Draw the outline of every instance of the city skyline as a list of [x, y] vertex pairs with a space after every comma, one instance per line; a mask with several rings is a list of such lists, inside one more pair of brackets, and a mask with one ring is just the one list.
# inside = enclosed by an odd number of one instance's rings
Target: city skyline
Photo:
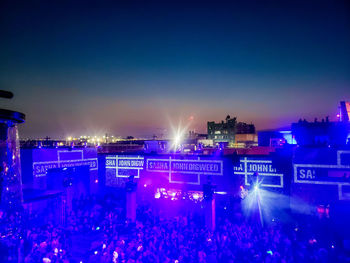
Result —
[[339, 101], [350, 99], [350, 11], [348, 1], [298, 1], [278, 3], [254, 1], [254, 5], [242, 2], [216, 4], [207, 2], [199, 5], [195, 2], [140, 3], [134, 2], [102, 3], [98, 5], [73, 3], [65, 5], [39, 1], [34, 4], [2, 3], [0, 29], [3, 40], [0, 44], [0, 89], [10, 90], [16, 95], [12, 101], [1, 99], [1, 107], [26, 113], [26, 123], [20, 127], [20, 136], [33, 138], [49, 136], [53, 138], [64, 138], [68, 136], [103, 134], [142, 136], [165, 133], [180, 122], [199, 132], [206, 132], [207, 121], [222, 121], [228, 114], [240, 121], [254, 124], [258, 130], [287, 126], [301, 118], [311, 121], [316, 117], [320, 120], [328, 116], [335, 121]]

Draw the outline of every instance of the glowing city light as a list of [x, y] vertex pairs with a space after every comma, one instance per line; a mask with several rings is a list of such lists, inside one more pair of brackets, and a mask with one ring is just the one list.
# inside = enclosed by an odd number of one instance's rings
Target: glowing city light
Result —
[[181, 146], [184, 140], [186, 134], [191, 123], [191, 119], [190, 118], [186, 125], [182, 125], [181, 119], [178, 125], [176, 127], [170, 123], [172, 133], [171, 137], [172, 141], [172, 150], [176, 151], [181, 150]]
[[173, 139], [173, 148], [175, 151], [178, 150], [181, 146], [183, 139], [183, 135], [181, 131], [178, 131], [175, 135]]

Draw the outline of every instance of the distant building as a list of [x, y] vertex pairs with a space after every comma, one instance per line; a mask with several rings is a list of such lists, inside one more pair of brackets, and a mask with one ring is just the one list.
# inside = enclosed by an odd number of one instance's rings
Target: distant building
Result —
[[228, 115], [225, 120], [220, 123], [215, 123], [214, 121], [210, 122], [207, 123], [208, 136], [208, 140], [209, 139], [213, 140], [213, 143], [216, 144], [223, 143], [232, 144], [235, 142], [236, 126], [237, 123], [236, 118], [232, 118]]
[[268, 130], [258, 131], [258, 146], [267, 147], [265, 146], [272, 147], [283, 147], [283, 146], [288, 144], [292, 145], [296, 144], [296, 142], [290, 127], [279, 128], [281, 129]]
[[334, 147], [339, 147], [344, 146], [350, 143], [350, 123], [345, 121], [331, 122], [327, 120], [317, 121], [317, 119], [313, 122], [309, 122], [305, 120], [301, 120], [297, 123], [292, 123], [292, 133], [298, 145], [301, 146]]
[[144, 142], [144, 152], [147, 153], [169, 153], [171, 149], [172, 145], [172, 142], [169, 140], [147, 140], [145, 141]]
[[342, 147], [350, 145], [350, 123], [349, 119], [350, 115], [350, 102], [341, 101], [340, 104], [336, 122], [329, 121], [329, 115], [319, 121], [316, 117], [313, 121], [308, 121], [305, 119], [300, 119], [297, 123], [292, 123], [291, 127], [286, 127], [278, 129], [259, 131], [258, 134], [258, 145], [260, 146], [281, 147], [287, 144], [291, 145], [296, 143], [298, 146], [311, 147]]
[[247, 148], [258, 145], [258, 136], [254, 133], [246, 133], [238, 134], [238, 132], [235, 136], [235, 143], [233, 146], [236, 148]]
[[194, 140], [199, 140], [208, 139], [208, 135], [206, 134], [197, 133], [194, 131], [189, 131], [188, 135], [186, 135], [188, 136], [184, 138]]
[[252, 146], [257, 146], [258, 139], [256, 134], [255, 127], [253, 124], [248, 124], [243, 122], [239, 122], [236, 126], [235, 144], [233, 146], [236, 148], [248, 148]]
[[[70, 142], [69, 144], [66, 140], [53, 140], [48, 137], [44, 139], [35, 139], [21, 140], [20, 143], [20, 147], [23, 148], [39, 148], [43, 147], [50, 148], [68, 146], [70, 146]], [[78, 145], [76, 146], [82, 146], [80, 145], [82, 144]]]
[[255, 134], [256, 130], [255, 132], [255, 126], [252, 124], [248, 124], [243, 122], [239, 122], [238, 124], [237, 122], [236, 129], [236, 134]]
[[257, 140], [255, 132], [255, 127], [253, 124], [249, 124], [242, 122], [238, 122], [236, 117], [232, 118], [228, 115], [225, 120], [220, 123], [210, 122], [207, 123], [208, 133], [208, 139], [213, 141], [213, 145], [228, 146], [232, 146], [237, 147], [238, 144], [243, 146], [241, 147], [246, 147], [247, 145], [251, 145], [256, 144]]

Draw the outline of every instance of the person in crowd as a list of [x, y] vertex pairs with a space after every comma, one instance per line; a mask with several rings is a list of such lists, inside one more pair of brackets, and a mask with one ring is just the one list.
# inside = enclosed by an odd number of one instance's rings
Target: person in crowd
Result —
[[[211, 231], [205, 227], [201, 218], [190, 215], [179, 216], [172, 218], [163, 218], [149, 206], [139, 206], [137, 213], [137, 221], [133, 223], [124, 217], [125, 211], [120, 208], [115, 208], [106, 200], [99, 200], [94, 196], [88, 196], [73, 201], [72, 211], [67, 213], [65, 223], [53, 222], [49, 214], [42, 215], [32, 214], [8, 214], [0, 210], [0, 262], [32, 262], [55, 263], [85, 262], [120, 263], [176, 263], [187, 262], [212, 263], [221, 262], [225, 263], [250, 262], [282, 263], [303, 262], [350, 262], [350, 258], [343, 249], [331, 240], [323, 240], [314, 232], [303, 228], [276, 222], [265, 226], [246, 221], [243, 217], [236, 217], [220, 216], [217, 221], [217, 227], [215, 231]], [[76, 247], [75, 237], [87, 237], [92, 235], [98, 236], [87, 248]]]

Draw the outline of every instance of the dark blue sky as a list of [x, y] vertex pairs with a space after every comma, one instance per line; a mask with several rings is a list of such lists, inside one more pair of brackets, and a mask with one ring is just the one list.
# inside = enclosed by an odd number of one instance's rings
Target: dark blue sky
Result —
[[156, 2], [110, 1], [103, 3], [76, 2], [67, 4], [54, 4], [49, 1], [35, 1], [31, 3], [2, 3], [0, 10], [0, 88], [12, 90], [16, 97], [12, 102], [1, 101], [1, 106], [22, 111], [27, 114], [27, 121], [21, 129], [22, 137], [35, 137], [48, 135], [54, 137], [73, 135], [111, 133], [117, 135], [149, 135], [169, 129], [169, 122], [177, 123], [181, 118], [185, 124], [190, 115], [195, 117], [189, 128], [205, 132], [206, 120], [223, 120], [226, 115], [237, 116], [240, 121], [253, 122], [260, 129], [285, 126], [301, 118], [320, 118], [330, 115], [331, 119], [335, 116], [339, 100], [350, 100], [350, 5], [348, 1], [319, 1], [249, 1], [213, 2], [194, 1]]

